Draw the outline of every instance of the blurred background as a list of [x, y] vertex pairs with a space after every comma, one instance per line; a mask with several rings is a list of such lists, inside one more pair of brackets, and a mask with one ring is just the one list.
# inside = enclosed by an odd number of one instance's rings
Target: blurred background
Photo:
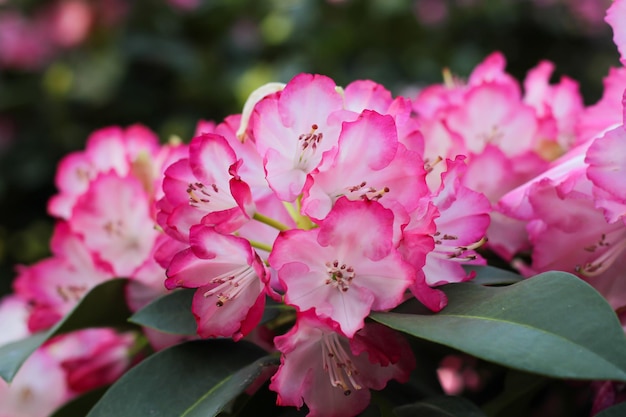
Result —
[[163, 142], [175, 134], [188, 141], [198, 119], [219, 120], [229, 114], [239, 112], [248, 93], [266, 81], [287, 81], [300, 71], [327, 74], [340, 85], [366, 78], [382, 83], [395, 94], [414, 94], [421, 86], [441, 81], [444, 66], [463, 78], [490, 52], [500, 50], [508, 59], [507, 70], [519, 79], [543, 58], [556, 63], [555, 80], [565, 74], [579, 81], [586, 104], [592, 104], [602, 95], [602, 80], [610, 67], [620, 65], [609, 26], [602, 19], [611, 0], [159, 0], [0, 0], [0, 295], [9, 292], [16, 264], [30, 264], [49, 255], [48, 245], [54, 221], [46, 215], [46, 202], [55, 192], [53, 180], [57, 162], [67, 153], [84, 147], [85, 138], [94, 130], [109, 125], [145, 124], [158, 133]]

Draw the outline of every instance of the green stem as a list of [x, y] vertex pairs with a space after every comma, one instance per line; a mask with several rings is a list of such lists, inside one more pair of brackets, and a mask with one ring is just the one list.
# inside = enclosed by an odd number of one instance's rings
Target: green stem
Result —
[[296, 199], [296, 208], [290, 203], [285, 202], [283, 203], [286, 209], [296, 224], [296, 227], [303, 230], [307, 230], [311, 229], [315, 226], [309, 217], [301, 215], [301, 204], [302, 194]]
[[280, 231], [285, 231], [290, 229], [291, 228], [278, 221], [267, 216], [261, 214], [257, 212], [253, 214], [253, 219], [265, 224], [266, 224]]
[[264, 243], [252, 240], [249, 240], [250, 245], [254, 248], [270, 252], [272, 251], [272, 246], [269, 245]]

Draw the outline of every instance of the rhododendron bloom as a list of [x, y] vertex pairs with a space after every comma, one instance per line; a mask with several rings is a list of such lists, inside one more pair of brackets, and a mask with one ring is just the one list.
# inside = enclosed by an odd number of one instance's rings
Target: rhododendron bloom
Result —
[[45, 348], [58, 362], [66, 373], [66, 378], [69, 388], [75, 393], [80, 393], [113, 383], [130, 367], [131, 363], [130, 351], [136, 339], [136, 335], [131, 333], [118, 333], [111, 329], [104, 328], [94, 329], [81, 330], [58, 336], [47, 342]]
[[[143, 125], [134, 125], [125, 129], [115, 126], [100, 129], [92, 133], [88, 138], [84, 151], [77, 151], [69, 154], [62, 159], [57, 170], [55, 181], [59, 193], [51, 198], [48, 204], [48, 210], [51, 215], [66, 219], [70, 217], [72, 208], [79, 196], [86, 191], [90, 183], [98, 174], [112, 171], [123, 177], [130, 173], [135, 174], [139, 165], [150, 162], [144, 159], [150, 159], [156, 156], [159, 151], [158, 137]], [[148, 184], [152, 188], [151, 179], [140, 178], [142, 185]]]
[[606, 22], [610, 25], [613, 30], [613, 39], [620, 53], [622, 63], [626, 65], [626, 27], [623, 22], [626, 18], [626, 2], [623, 0], [614, 0], [612, 4], [606, 12]]
[[64, 372], [60, 364], [46, 350], [38, 349], [25, 362], [10, 385], [0, 378], [0, 417], [48, 417], [60, 406], [70, 398], [70, 393], [67, 386]]
[[302, 202], [303, 212], [315, 219], [322, 220], [328, 213], [337, 199], [344, 196], [352, 200], [364, 199], [380, 201], [387, 208], [387, 201], [392, 200], [399, 203], [408, 211], [412, 210], [417, 206], [419, 199], [428, 192], [424, 178], [426, 173], [418, 153], [407, 150], [405, 146], [399, 143], [394, 119], [388, 115], [384, 116], [366, 109], [356, 121], [343, 123], [336, 152], [327, 152], [322, 159], [323, 168], [314, 170], [308, 178], [304, 190]]
[[289, 230], [281, 233], [275, 242], [269, 258], [270, 265], [277, 270], [279, 279], [285, 288], [285, 302], [295, 306], [300, 311], [313, 310], [319, 317], [337, 322], [343, 333], [350, 337], [363, 326], [365, 318], [371, 310], [382, 310], [394, 308], [402, 301], [405, 290], [413, 283], [415, 274], [413, 268], [403, 260], [400, 254], [392, 245], [394, 213], [374, 201], [351, 201], [342, 196], [335, 204], [332, 210], [320, 223], [319, 228], [308, 230]]
[[552, 169], [503, 197], [499, 205], [500, 210], [509, 216], [527, 221], [527, 230], [532, 248], [532, 264], [528, 267], [524, 266], [521, 271], [528, 276], [545, 271], [556, 270], [574, 273], [584, 279], [600, 292], [616, 310], [626, 305], [626, 281], [620, 279], [626, 258], [622, 255], [626, 252], [626, 226], [621, 221], [611, 224], [607, 222], [601, 210], [596, 207], [592, 193], [593, 185], [586, 175], [587, 166], [584, 162], [587, 145], [573, 150], [570, 155], [566, 155]]
[[112, 173], [101, 174], [90, 182], [89, 188], [77, 201], [72, 212], [72, 216], [68, 221], [72, 231], [81, 236], [87, 248], [102, 262], [108, 264], [115, 275], [122, 277], [129, 277], [145, 262], [150, 254], [158, 233], [151, 218], [151, 210], [150, 199], [139, 181], [133, 176], [122, 177]]
[[259, 323], [265, 304], [265, 289], [267, 276], [262, 262], [247, 240], [236, 236], [220, 234], [212, 228], [202, 225], [197, 225], [190, 228], [190, 247], [175, 255], [167, 271], [168, 279], [164, 282], [169, 290], [177, 287], [198, 288], [193, 299], [192, 310], [197, 320], [198, 334], [202, 337], [232, 337], [237, 341], [251, 331]]
[[587, 150], [585, 162], [589, 165], [587, 175], [594, 185], [594, 195], [596, 199], [596, 205], [604, 210], [607, 221], [614, 222], [622, 219], [626, 224], [626, 130], [624, 125], [608, 132], [602, 137], [595, 140]]
[[405, 383], [416, 363], [408, 344], [399, 334], [390, 329], [375, 323], [368, 323], [350, 339], [338, 332], [337, 326], [318, 319], [310, 313], [298, 314], [295, 326], [286, 334], [275, 338], [275, 343], [278, 350], [282, 352], [280, 368], [272, 378], [270, 389], [277, 392], [279, 405], [300, 407], [305, 403], [309, 410], [308, 417], [349, 417], [357, 415], [368, 406], [370, 399], [370, 389], [382, 390], [391, 378]]
[[70, 230], [69, 225], [65, 222], [57, 222], [51, 242], [52, 257], [44, 259], [33, 265], [18, 267], [18, 276], [14, 283], [15, 291], [27, 301], [33, 304], [29, 319], [29, 330], [34, 331], [46, 329], [50, 327], [73, 308], [84, 295], [92, 288], [106, 280], [114, 277], [107, 265], [95, 262], [92, 256], [80, 238]]
[[447, 170], [442, 175], [442, 182], [440, 188], [432, 198], [432, 202], [437, 209], [438, 215], [434, 220], [436, 230], [433, 235], [435, 245], [433, 251], [427, 253], [425, 264], [423, 269], [427, 283], [432, 286], [441, 285], [447, 283], [465, 281], [474, 277], [463, 270], [462, 264], [486, 264], [485, 260], [474, 251], [484, 243], [484, 239], [490, 220], [489, 214], [491, 206], [487, 198], [482, 194], [472, 190], [462, 184], [462, 178], [467, 168], [463, 157], [459, 157], [454, 161], [447, 160]]
[[626, 67], [620, 67], [618, 68], [610, 68], [608, 74], [603, 80], [603, 93], [601, 99], [593, 105], [585, 108], [578, 121], [576, 128], [581, 142], [587, 141], [602, 135], [603, 133], [616, 127], [622, 124], [623, 120], [623, 113], [622, 100], [624, 91], [626, 88]]
[[336, 146], [341, 126], [339, 117], [332, 114], [343, 108], [343, 98], [336, 89], [336, 85], [330, 78], [320, 75], [300, 74], [292, 79], [281, 92], [266, 97], [257, 104], [252, 116], [252, 132], [259, 154], [263, 157], [267, 181], [279, 198], [286, 201], [294, 201], [303, 189], [307, 174], [318, 166], [324, 152]]
[[163, 183], [164, 197], [159, 202], [160, 211], [158, 215], [159, 224], [176, 239], [185, 241], [191, 225], [201, 223], [217, 227], [222, 232], [233, 232], [247, 221], [254, 210], [249, 186], [240, 178], [238, 171], [244, 162], [237, 156], [225, 138], [219, 134], [207, 133], [194, 138], [189, 145], [189, 158], [182, 158], [166, 169]]

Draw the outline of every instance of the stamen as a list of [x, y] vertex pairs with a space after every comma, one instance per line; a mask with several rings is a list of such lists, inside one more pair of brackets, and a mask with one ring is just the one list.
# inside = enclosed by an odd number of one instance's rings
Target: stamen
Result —
[[319, 143], [323, 140], [323, 132], [318, 132], [319, 126], [315, 123], [311, 125], [311, 130], [307, 133], [302, 134], [297, 138], [300, 143], [301, 151], [298, 157], [298, 165], [301, 166], [306, 165], [309, 158], [315, 154]]
[[220, 275], [211, 279], [210, 282], [217, 285], [204, 293], [204, 297], [207, 298], [216, 295], [217, 297], [216, 305], [221, 308], [225, 303], [234, 299], [250, 285], [256, 281], [256, 273], [254, 269], [247, 264], [236, 269]]
[[429, 159], [427, 157], [424, 161], [424, 168], [427, 173], [429, 173], [433, 171], [434, 167], [438, 164], [444, 160], [441, 156], [437, 156], [437, 158], [431, 163]]
[[576, 265], [574, 269], [576, 273], [588, 277], [598, 276], [610, 268], [614, 263], [623, 253], [626, 249], [626, 235], [622, 232], [618, 237], [617, 242], [613, 244], [607, 240], [606, 234], [602, 234], [600, 239], [597, 244], [585, 247], [584, 250], [590, 252], [594, 252], [601, 248], [609, 248], [595, 259], [582, 265]]
[[339, 260], [335, 260], [332, 262], [326, 262], [327, 271], [328, 277], [325, 282], [326, 285], [331, 285], [336, 288], [343, 292], [347, 292], [351, 283], [355, 276], [354, 270], [352, 266], [348, 266], [344, 264], [339, 265]]
[[352, 389], [357, 390], [363, 389], [358, 379], [359, 372], [354, 365], [336, 333], [323, 334], [322, 345], [322, 354], [323, 368], [329, 375], [330, 382], [332, 386], [341, 388], [346, 396], [352, 394]]
[[[462, 262], [470, 262], [477, 259], [477, 255], [473, 254], [467, 254], [466, 252], [472, 251], [480, 247], [487, 242], [487, 238], [483, 237], [478, 241], [466, 246], [449, 247], [444, 244], [444, 241], [450, 241], [457, 240], [459, 237], [452, 235], [445, 234], [439, 239], [435, 239], [435, 250], [431, 253], [435, 256], [442, 259], [452, 260]], [[440, 236], [440, 233], [436, 233], [432, 236]]]
[[220, 193], [220, 189], [217, 184], [213, 183], [209, 185], [209, 188], [200, 182], [188, 184], [187, 192], [189, 196], [189, 204], [193, 207], [208, 211], [216, 211], [223, 210], [234, 207], [235, 203], [229, 193]]

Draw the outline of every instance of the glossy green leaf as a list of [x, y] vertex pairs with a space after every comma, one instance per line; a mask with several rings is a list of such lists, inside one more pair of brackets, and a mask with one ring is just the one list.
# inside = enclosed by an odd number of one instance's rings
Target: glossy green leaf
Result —
[[186, 335], [196, 335], [196, 322], [191, 309], [192, 300], [196, 289], [179, 289], [163, 296], [153, 301], [145, 307], [134, 314], [129, 320], [136, 324], [152, 328], [167, 333]]
[[397, 407], [394, 411], [397, 417], [412, 417], [416, 416], [423, 417], [487, 417], [478, 407], [468, 400], [462, 397], [444, 396], [440, 396], [424, 400], [417, 403]]
[[127, 320], [130, 314], [125, 301], [124, 289], [127, 279], [115, 279], [104, 282], [90, 290], [68, 315], [48, 331], [43, 333], [37, 334], [25, 339], [10, 343], [0, 347], [0, 377], [6, 381], [11, 382], [25, 360], [45, 341], [57, 335], [80, 329], [99, 327], [114, 327], [129, 328]]
[[277, 364], [277, 359], [266, 356], [266, 352], [254, 345], [244, 342], [235, 343], [229, 340], [196, 340], [177, 345], [154, 354], [137, 365], [120, 378], [105, 394], [88, 415], [88, 417], [125, 417], [148, 416], [154, 417], [209, 416], [217, 414], [223, 407], [234, 399], [260, 375], [267, 369]]
[[442, 287], [449, 298], [448, 306], [438, 314], [419, 314], [373, 313], [370, 317], [379, 322], [417, 337], [452, 347], [486, 360], [512, 368], [559, 378], [584, 379], [601, 379], [626, 381], [626, 338], [614, 312], [605, 300], [590, 285], [570, 274], [559, 272], [548, 272], [512, 285], [503, 287], [487, 287], [470, 284], [455, 284]]
[[[167, 333], [185, 335], [196, 335], [196, 322], [193, 314], [191, 308], [193, 297], [196, 289], [185, 289], [187, 288], [174, 291], [163, 296], [155, 300], [142, 309], [135, 313], [129, 320], [133, 323], [152, 328]], [[291, 308], [276, 302], [268, 297], [261, 323], [267, 322], [275, 318], [283, 311]]]
[[486, 266], [478, 265], [467, 265], [463, 268], [468, 272], [476, 272], [476, 276], [470, 283], [485, 285], [507, 285], [516, 283], [523, 280], [523, 276], [507, 270], [485, 265]]
[[626, 416], [626, 403], [622, 403], [608, 408], [604, 410], [597, 414], [596, 415], [595, 417], [622, 417]]

